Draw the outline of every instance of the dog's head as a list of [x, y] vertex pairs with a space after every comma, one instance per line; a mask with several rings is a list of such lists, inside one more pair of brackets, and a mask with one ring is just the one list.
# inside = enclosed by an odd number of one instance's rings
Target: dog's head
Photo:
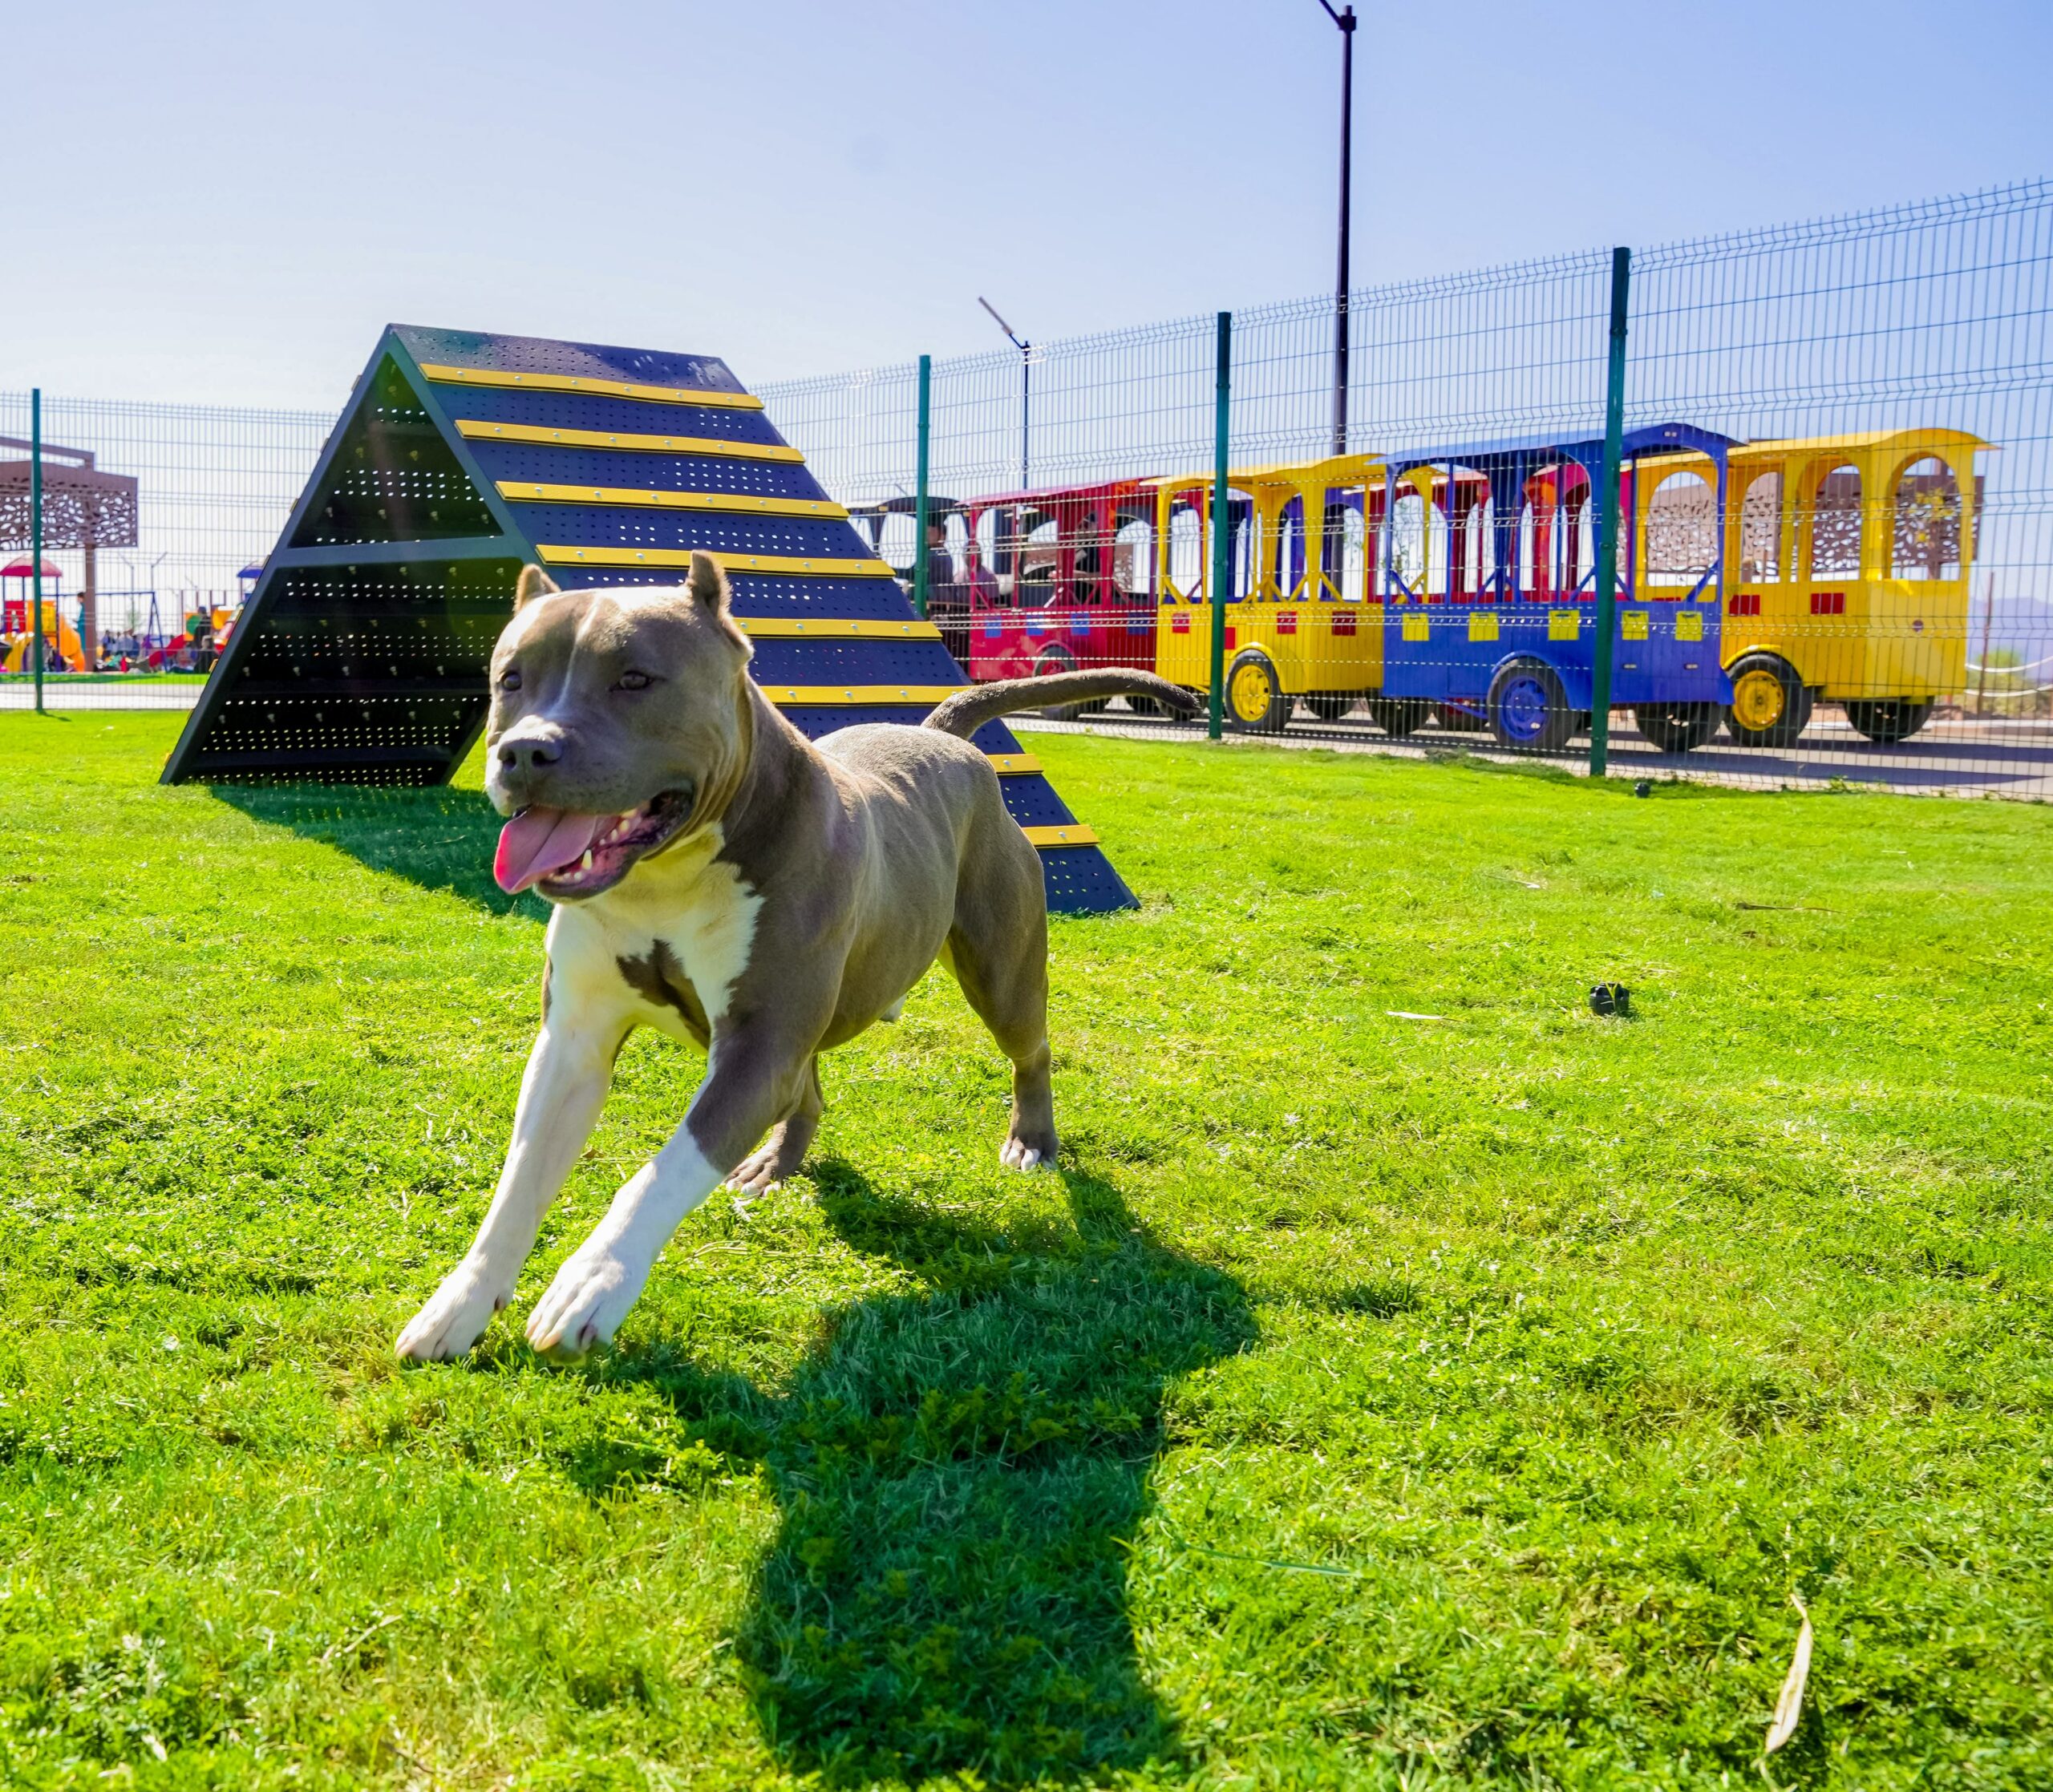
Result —
[[683, 585], [561, 592], [537, 565], [524, 568], [515, 595], [515, 613], [492, 653], [486, 790], [496, 808], [510, 819], [500, 837], [495, 875], [509, 892], [533, 887], [552, 901], [583, 900], [618, 884], [634, 866], [719, 816], [739, 783], [751, 743], [745, 683], [751, 646], [730, 613], [727, 578], [713, 558], [695, 553]]

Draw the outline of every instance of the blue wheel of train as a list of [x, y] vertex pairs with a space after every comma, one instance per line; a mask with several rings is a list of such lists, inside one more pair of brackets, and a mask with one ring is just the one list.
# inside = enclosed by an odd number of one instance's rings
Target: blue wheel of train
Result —
[[1557, 751], [1568, 742], [1575, 720], [1558, 678], [1553, 669], [1537, 660], [1515, 659], [1500, 668], [1492, 682], [1487, 703], [1489, 725], [1498, 742], [1505, 746], [1545, 751]]

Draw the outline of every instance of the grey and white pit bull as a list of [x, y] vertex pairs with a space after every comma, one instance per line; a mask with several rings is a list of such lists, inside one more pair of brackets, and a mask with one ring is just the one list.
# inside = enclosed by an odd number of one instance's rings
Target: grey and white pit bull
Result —
[[596, 1123], [620, 1046], [634, 1027], [652, 1025], [707, 1050], [707, 1074], [673, 1138], [620, 1189], [601, 1222], [561, 1268], [525, 1328], [537, 1351], [569, 1358], [610, 1341], [680, 1220], [723, 1183], [759, 1193], [798, 1169], [822, 1116], [817, 1054], [898, 1013], [908, 993], [938, 958], [1014, 1065], [1014, 1103], [999, 1160], [1023, 1171], [1051, 1163], [1057, 1151], [1046, 1025], [1046, 916], [1039, 855], [1005, 809], [993, 767], [967, 739], [985, 721], [1026, 707], [1134, 692], [1184, 710], [1193, 701], [1161, 678], [1135, 671], [1081, 672], [984, 686], [950, 698], [920, 726], [857, 725], [809, 743], [762, 695], [746, 670], [751, 648], [731, 614], [727, 580], [715, 560], [698, 555], [683, 586], [561, 592], [537, 566], [525, 568], [492, 661], [486, 789], [504, 815], [495, 875], [508, 892], [534, 888], [550, 902], [541, 1032], [525, 1068], [507, 1163], [473, 1246], [396, 1341], [401, 1357], [448, 1360], [470, 1350], [511, 1296], [542, 1220]]

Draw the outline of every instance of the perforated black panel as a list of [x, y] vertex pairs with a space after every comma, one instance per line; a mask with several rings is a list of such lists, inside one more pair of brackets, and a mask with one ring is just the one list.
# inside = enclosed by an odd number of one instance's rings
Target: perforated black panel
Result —
[[642, 453], [626, 457], [613, 451], [508, 443], [480, 438], [469, 443], [481, 467], [492, 479], [647, 490], [719, 493], [815, 500], [824, 500], [825, 493], [804, 464], [725, 456]]
[[1091, 847], [1045, 849], [1041, 853], [1047, 907], [1051, 912], [1075, 914], [1098, 913], [1140, 906], [1138, 902], [1100, 850]]
[[352, 413], [329, 471], [290, 544], [297, 547], [474, 537], [498, 533], [497, 521], [397, 366], [387, 358], [375, 371], [369, 398]]

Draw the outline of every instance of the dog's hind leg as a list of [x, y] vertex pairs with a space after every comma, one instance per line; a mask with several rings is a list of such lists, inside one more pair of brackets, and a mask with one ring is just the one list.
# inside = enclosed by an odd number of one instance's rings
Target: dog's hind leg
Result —
[[1002, 830], [983, 852], [967, 855], [953, 928], [942, 957], [973, 1007], [1014, 1066], [1013, 1104], [1007, 1135], [999, 1150], [1001, 1164], [1023, 1171], [1052, 1167], [1059, 1146], [1053, 1117], [1051, 1054], [1047, 1027], [1047, 927], [1043, 880], [1038, 854], [1009, 817], [998, 811]]
[[727, 1185], [742, 1195], [759, 1195], [767, 1191], [799, 1171], [824, 1113], [816, 1055], [812, 1059], [799, 1106], [775, 1127], [760, 1147], [730, 1173]]

